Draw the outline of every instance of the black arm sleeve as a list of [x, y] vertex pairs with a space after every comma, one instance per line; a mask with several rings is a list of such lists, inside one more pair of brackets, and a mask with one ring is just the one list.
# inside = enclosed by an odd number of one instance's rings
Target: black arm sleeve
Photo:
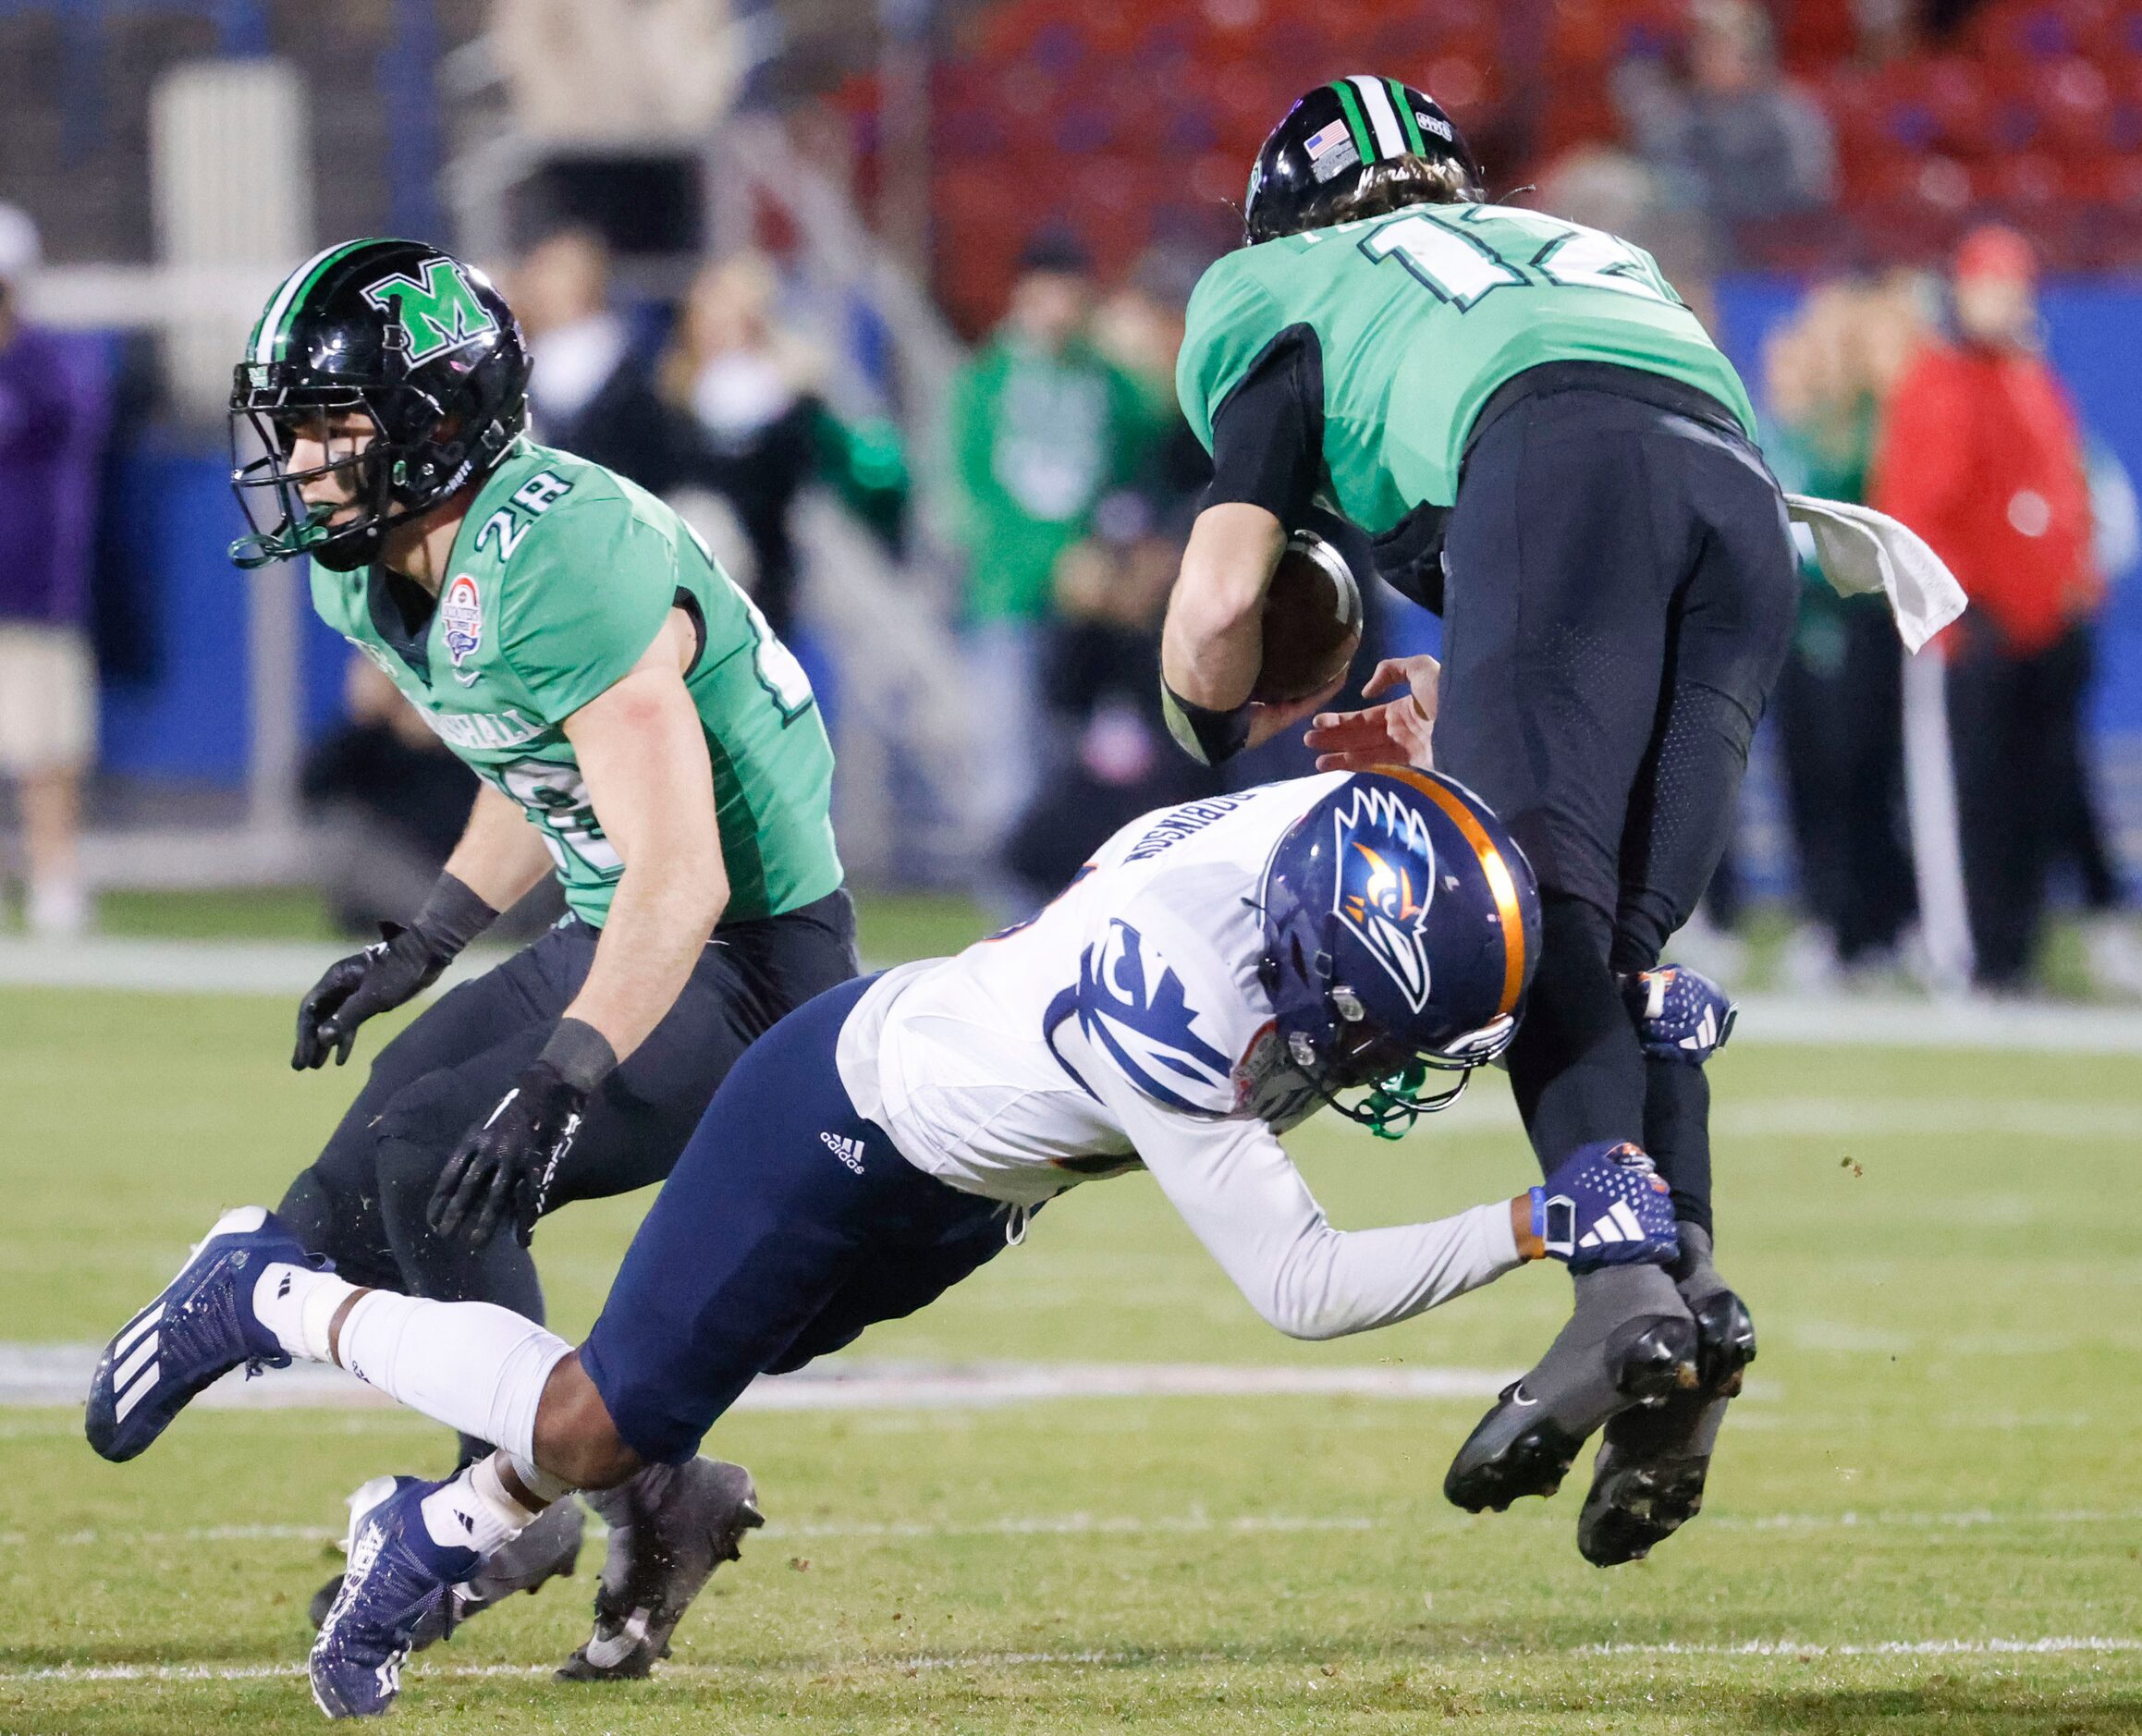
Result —
[[1278, 335], [1217, 410], [1213, 424], [1214, 479], [1205, 497], [1206, 506], [1235, 502], [1257, 505], [1273, 513], [1290, 532], [1304, 525], [1323, 469], [1324, 397], [1320, 346], [1313, 327], [1297, 324]]

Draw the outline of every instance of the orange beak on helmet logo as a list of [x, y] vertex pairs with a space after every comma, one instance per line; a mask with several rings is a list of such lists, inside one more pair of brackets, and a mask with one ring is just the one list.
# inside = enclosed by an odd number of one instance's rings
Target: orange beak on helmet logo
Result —
[[1355, 841], [1353, 846], [1371, 865], [1371, 873], [1363, 895], [1349, 895], [1349, 914], [1358, 922], [1363, 916], [1371, 901], [1381, 914], [1402, 923], [1422, 914], [1425, 908], [1413, 898], [1409, 871], [1393, 868], [1368, 846]]

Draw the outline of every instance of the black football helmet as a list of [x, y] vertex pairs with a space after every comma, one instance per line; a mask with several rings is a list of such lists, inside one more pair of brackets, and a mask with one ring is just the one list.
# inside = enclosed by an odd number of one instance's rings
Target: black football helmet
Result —
[[1322, 226], [1332, 202], [1353, 189], [1370, 166], [1409, 156], [1457, 165], [1477, 194], [1481, 172], [1465, 141], [1445, 111], [1426, 93], [1391, 79], [1355, 75], [1316, 87], [1298, 99], [1262, 146], [1253, 168], [1244, 207], [1245, 238], [1251, 245]]
[[[253, 531], [231, 545], [231, 557], [243, 568], [307, 555], [334, 570], [349, 571], [375, 558], [386, 530], [431, 508], [496, 465], [526, 425], [530, 356], [513, 312], [483, 273], [435, 247], [409, 240], [372, 238], [342, 242], [302, 264], [280, 284], [254, 327], [235, 374], [230, 410], [234, 489]], [[304, 423], [341, 411], [369, 417], [374, 434], [361, 451], [300, 472], [288, 467], [296, 434]], [[298, 491], [303, 483], [339, 469], [351, 478], [360, 508], [347, 522], [327, 523], [328, 508], [309, 507]]]

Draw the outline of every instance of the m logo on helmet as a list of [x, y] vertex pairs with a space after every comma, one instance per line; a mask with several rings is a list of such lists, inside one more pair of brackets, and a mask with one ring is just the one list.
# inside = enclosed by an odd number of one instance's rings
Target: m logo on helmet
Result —
[[1336, 914], [1398, 985], [1414, 1012], [1421, 1011], [1429, 996], [1430, 978], [1426, 925], [1434, 891], [1435, 856], [1426, 816], [1389, 789], [1365, 781], [1354, 788], [1351, 803], [1335, 814]]
[[405, 336], [405, 355], [411, 367], [498, 328], [496, 319], [481, 302], [464, 267], [451, 258], [440, 254], [422, 263], [420, 278], [398, 273], [364, 287], [363, 295], [368, 302], [398, 322]]

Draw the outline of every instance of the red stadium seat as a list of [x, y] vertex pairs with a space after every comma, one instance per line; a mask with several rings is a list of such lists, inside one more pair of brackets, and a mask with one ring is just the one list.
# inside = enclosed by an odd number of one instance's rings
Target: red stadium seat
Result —
[[2111, 82], [2097, 65], [2080, 58], [2070, 58], [2050, 68], [2045, 82], [2043, 112], [2046, 147], [2071, 157], [2091, 157], [2112, 148], [2113, 111]]

